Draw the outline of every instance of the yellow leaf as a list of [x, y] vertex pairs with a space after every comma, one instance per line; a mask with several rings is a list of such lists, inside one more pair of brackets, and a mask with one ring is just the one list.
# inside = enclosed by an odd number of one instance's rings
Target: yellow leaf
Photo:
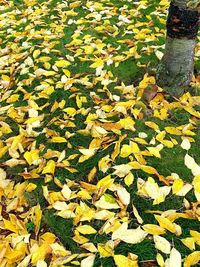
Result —
[[93, 156], [96, 151], [96, 149], [94, 148], [90, 149], [79, 149], [79, 150], [82, 154], [86, 156], [91, 156], [89, 157]]
[[138, 147], [137, 143], [131, 141], [130, 143], [131, 149], [134, 154], [136, 154], [140, 152], [139, 145]]
[[55, 162], [53, 160], [49, 160], [47, 163], [47, 164], [44, 168], [42, 172], [42, 174], [51, 173], [49, 174], [54, 174], [55, 170], [55, 166], [56, 166]]
[[36, 264], [39, 260], [44, 260], [47, 254], [50, 253], [51, 253], [51, 249], [49, 245], [45, 243], [43, 244], [35, 250], [32, 254], [32, 264]]
[[187, 267], [188, 267], [192, 266], [196, 264], [200, 261], [200, 251], [196, 251], [190, 254], [185, 258], [184, 265], [182, 266]]
[[24, 153], [24, 157], [28, 163], [30, 165], [35, 164], [33, 165], [37, 165], [39, 157], [39, 150], [33, 150], [29, 151], [31, 152], [27, 151]]
[[[51, 95], [54, 91], [54, 87], [53, 86], [49, 86], [47, 87], [43, 90], [41, 94], [46, 95], [44, 96], [48, 95]], [[50, 70], [48, 75], [53, 75], [55, 74], [50, 74]]]
[[97, 186], [95, 185], [90, 184], [85, 182], [80, 182], [81, 187], [82, 187], [88, 191], [89, 192], [93, 192], [97, 190]]
[[136, 161], [131, 161], [133, 162], [129, 162], [128, 165], [132, 167], [132, 169], [141, 169], [141, 164], [140, 163]]
[[8, 98], [6, 102], [8, 103], [12, 103], [16, 102], [19, 98], [19, 95], [18, 94], [14, 94], [12, 95]]
[[155, 248], [161, 251], [166, 254], [170, 254], [171, 248], [171, 244], [170, 246], [169, 240], [168, 242], [165, 238], [158, 235], [154, 235], [153, 237], [155, 245]]
[[84, 50], [87, 55], [92, 54], [94, 50], [94, 48], [92, 46], [88, 45], [87, 45], [83, 47]]
[[37, 188], [37, 185], [32, 183], [29, 183], [26, 188], [26, 192], [31, 192]]
[[81, 248], [83, 248], [93, 253], [96, 253], [97, 251], [97, 249], [94, 244], [90, 242], [91, 243], [86, 243], [82, 245], [81, 244]]
[[195, 239], [193, 237], [189, 237], [187, 238], [181, 239], [182, 243], [186, 246], [191, 250], [194, 250], [195, 248]]
[[168, 110], [166, 108], [162, 108], [159, 110], [154, 110], [154, 115], [153, 113], [154, 117], [160, 118], [158, 119], [162, 120], [165, 120], [168, 116]]
[[97, 188], [102, 188], [100, 187], [106, 188], [106, 189], [111, 187], [114, 182], [114, 179], [111, 179], [111, 175], [107, 175], [107, 176], [101, 179], [97, 184]]
[[121, 149], [120, 153], [120, 157], [124, 158], [129, 156], [132, 152], [132, 149], [130, 145], [124, 144]]
[[[78, 7], [81, 3], [81, 1], [76, 1], [69, 4], [70, 9], [72, 9]], [[82, 266], [81, 265], [81, 267], [82, 267]]]
[[89, 225], [81, 225], [83, 226], [79, 226], [75, 229], [78, 231], [82, 234], [84, 235], [87, 234], [95, 234], [97, 232], [94, 228]]
[[150, 166], [141, 165], [141, 169], [145, 172], [149, 174], [158, 174], [157, 170], [154, 168]]
[[166, 133], [165, 131], [162, 131], [160, 132], [156, 135], [156, 140], [160, 142], [163, 142], [164, 137], [165, 139]]
[[90, 172], [89, 171], [88, 177], [88, 181], [91, 182], [94, 178], [97, 172], [97, 168], [95, 167], [94, 166]]
[[181, 179], [176, 179], [173, 184], [172, 189], [173, 194], [176, 194], [177, 193], [183, 188], [184, 184], [183, 180]]
[[155, 123], [150, 121], [146, 121], [148, 122], [144, 122], [146, 123], [144, 124], [150, 128], [155, 129], [153, 130], [157, 131], [159, 130], [159, 126]]
[[50, 244], [54, 243], [55, 239], [56, 241], [56, 237], [53, 233], [47, 232], [46, 232], [40, 236], [41, 241], [42, 245], [43, 243]]
[[180, 191], [177, 192], [176, 195], [181, 196], [185, 196], [193, 187], [191, 184], [187, 183], [184, 185], [183, 186]]
[[133, 139], [133, 140], [140, 144], [144, 145], [148, 145], [147, 141], [142, 138], [136, 137], [134, 138]]
[[[12, 130], [8, 124], [2, 121], [1, 123], [2, 127], [0, 128], [0, 132], [2, 132], [4, 134], [8, 134], [12, 132]], [[3, 143], [1, 143], [0, 146], [0, 148], [3, 147]]]
[[147, 38], [146, 34], [141, 32], [138, 33], [133, 37], [138, 40], [143, 40]]
[[113, 161], [114, 161], [117, 156], [119, 155], [120, 151], [120, 146], [122, 139], [122, 137], [120, 138], [119, 139], [115, 144], [114, 151], [112, 153], [111, 157]]
[[90, 65], [90, 68], [94, 68], [103, 67], [104, 66], [104, 62], [101, 58], [97, 58], [94, 62], [94, 63]]
[[74, 235], [73, 240], [77, 243], [82, 245], [83, 244], [88, 242], [89, 240], [89, 239], [81, 235], [80, 235], [78, 231], [75, 231], [75, 237]]
[[192, 230], [190, 230], [190, 234], [194, 239], [196, 243], [196, 244], [200, 246], [200, 233], [196, 231]]
[[46, 70], [49, 70], [51, 68], [51, 64], [48, 62], [44, 62], [44, 64], [43, 65]]
[[180, 136], [178, 135], [182, 135], [182, 132], [178, 129], [175, 127], [165, 127], [165, 131], [170, 134], [176, 135]]
[[65, 184], [62, 189], [61, 192], [65, 199], [68, 200], [69, 200], [71, 195], [71, 191], [69, 187]]
[[80, 191], [77, 193], [77, 196], [84, 200], [88, 199], [92, 199], [91, 195], [87, 192], [89, 191], [87, 191], [84, 189]]
[[193, 107], [185, 106], [184, 109], [192, 115], [198, 118], [200, 118], [200, 112], [195, 110]]
[[[139, 84], [139, 90], [137, 96], [138, 97], [142, 97], [143, 93], [145, 88], [149, 85], [155, 84], [155, 77], [151, 76], [149, 78], [147, 73], [146, 73], [143, 78], [143, 79]], [[143, 33], [139, 33], [139, 31], [137, 28], [138, 32], [137, 36], [140, 37], [138, 36], [143, 36], [144, 39], [146, 35]]]
[[79, 151], [84, 155], [80, 156], [79, 161], [80, 163], [83, 162], [91, 157], [95, 154], [96, 150], [95, 148], [91, 149], [79, 149]]
[[[90, 149], [95, 148], [97, 149], [101, 147], [102, 141], [102, 140], [98, 138], [94, 138], [90, 143], [89, 147]], [[109, 157], [109, 155], [106, 156]]]
[[158, 148], [154, 147], [147, 147], [147, 148], [151, 154], [158, 158], [161, 158], [160, 152], [159, 152]]
[[25, 255], [26, 254], [22, 252], [24, 251], [11, 250], [13, 251], [9, 251], [6, 253], [6, 257], [8, 260], [9, 265], [14, 265], [18, 262], [22, 260]]
[[47, 62], [51, 60], [51, 57], [45, 56], [43, 56], [39, 58], [38, 61], [43, 63]]
[[173, 148], [174, 145], [173, 142], [172, 142], [168, 140], [163, 140], [159, 142], [163, 143], [162, 144], [169, 148]]
[[33, 58], [36, 59], [40, 54], [40, 50], [36, 49], [38, 50], [34, 50], [33, 54]]
[[169, 1], [167, 0], [161, 0], [159, 3], [159, 5], [164, 6], [168, 6], [169, 5]]
[[133, 211], [134, 215], [136, 218], [138, 222], [138, 223], [143, 224], [143, 220], [139, 214], [138, 211], [134, 205], [132, 204]]
[[89, 159], [91, 156], [87, 155], [89, 156], [83, 155], [81, 156], [80, 157], [78, 161], [80, 163], [81, 163]]
[[1, 78], [3, 81], [10, 82], [10, 77], [8, 76], [3, 74], [1, 77]]
[[141, 227], [145, 230], [143, 231], [145, 231], [150, 234], [155, 235], [161, 235], [166, 233], [166, 230], [163, 228], [157, 225], [151, 224], [146, 224]]
[[67, 108], [66, 108], [62, 111], [66, 112], [69, 116], [74, 116], [76, 113], [77, 112], [75, 108], [69, 107]]
[[13, 224], [11, 221], [4, 219], [3, 218], [4, 227], [6, 230], [10, 230], [12, 232], [18, 233], [18, 229], [17, 225]]
[[59, 60], [55, 62], [55, 65], [58, 67], [64, 68], [69, 66], [71, 63], [69, 61], [65, 60]]
[[134, 261], [128, 258], [123, 255], [114, 255], [114, 260], [117, 267], [136, 267], [138, 266], [137, 261], [134, 260]]
[[[59, 108], [62, 109], [64, 108], [66, 102], [63, 98], [59, 103]], [[56, 103], [56, 102], [55, 101], [55, 103]]]
[[[52, 76], [53, 76], [57, 73], [54, 71], [44, 71], [43, 75], [47, 77]], [[50, 89], [51, 88], [51, 91], [53, 91], [53, 87], [48, 86], [50, 87], [47, 87]], [[44, 90], [47, 92], [48, 92], [48, 90]], [[50, 93], [49, 92], [49, 94], [50, 94]]]
[[57, 137], [52, 137], [51, 142], [56, 143], [60, 143], [67, 142], [67, 140], [63, 137], [59, 137], [55, 136]]
[[80, 191], [77, 193], [77, 196], [84, 200], [88, 199], [92, 199], [91, 195], [89, 194], [87, 190], [84, 189]]
[[163, 257], [160, 253], [157, 253], [156, 258], [157, 262], [160, 267], [164, 267], [165, 265], [165, 263]]
[[129, 186], [133, 183], [134, 179], [134, 175], [130, 172], [124, 179], [125, 184], [128, 186]]
[[36, 237], [38, 233], [40, 228], [40, 224], [42, 216], [42, 212], [39, 203], [38, 205], [34, 207], [34, 212], [35, 216], [34, 221], [35, 227], [35, 231]]
[[92, 128], [92, 132], [91, 133], [93, 137], [99, 137], [97, 138], [102, 137], [102, 135], [106, 135], [108, 133], [103, 127], [97, 126], [93, 126]]
[[176, 233], [176, 228], [174, 224], [168, 219], [159, 215], [154, 215], [156, 220], [158, 221], [159, 225], [163, 228], [164, 228], [173, 233]]
[[71, 74], [72, 73], [68, 70], [67, 69], [63, 69], [63, 71], [67, 78], [70, 78]]
[[108, 154], [107, 156], [103, 157], [98, 163], [99, 170], [103, 172], [103, 173], [107, 172], [107, 171], [109, 168], [111, 164], [110, 165], [111, 160]]
[[106, 244], [98, 244], [98, 252], [99, 252], [101, 257], [107, 257], [114, 256], [114, 247], [112, 246], [107, 242]]
[[132, 166], [131, 166], [128, 164], [120, 164], [122, 165], [118, 165], [113, 167], [115, 170], [113, 174], [119, 176], [119, 177], [123, 177], [129, 174], [131, 169], [133, 169]]
[[135, 123], [131, 117], [126, 117], [128, 118], [121, 119], [116, 123], [118, 124], [123, 128], [127, 130], [131, 130], [135, 131], [134, 125]]

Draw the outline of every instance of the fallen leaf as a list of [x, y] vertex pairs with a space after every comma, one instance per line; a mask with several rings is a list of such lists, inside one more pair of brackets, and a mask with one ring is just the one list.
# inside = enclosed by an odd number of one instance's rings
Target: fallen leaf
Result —
[[153, 237], [155, 245], [155, 248], [161, 251], [166, 254], [170, 254], [171, 248], [171, 246], [168, 240], [167, 240], [163, 237], [156, 235], [153, 236]]

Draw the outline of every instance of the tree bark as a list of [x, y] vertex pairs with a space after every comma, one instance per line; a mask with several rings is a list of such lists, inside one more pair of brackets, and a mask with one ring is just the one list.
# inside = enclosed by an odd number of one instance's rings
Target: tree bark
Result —
[[174, 0], [170, 5], [168, 17], [167, 22], [167, 34], [165, 48], [165, 52], [163, 57], [159, 65], [157, 73], [157, 82], [159, 86], [160, 86], [172, 95], [176, 96], [180, 96], [188, 86], [190, 83], [193, 75], [194, 65], [194, 52], [198, 30], [199, 18], [199, 14], [197, 8], [191, 9], [187, 7], [187, 0]]

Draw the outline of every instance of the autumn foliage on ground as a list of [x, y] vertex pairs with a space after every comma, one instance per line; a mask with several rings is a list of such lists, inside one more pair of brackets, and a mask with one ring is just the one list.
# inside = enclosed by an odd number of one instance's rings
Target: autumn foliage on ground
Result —
[[[200, 259], [200, 160], [199, 155], [200, 123], [200, 77], [196, 71], [189, 91], [178, 99], [170, 96], [156, 85], [156, 68], [163, 55], [165, 39], [165, 26], [166, 14], [169, 3], [165, 0], [120, 1], [116, 0], [83, 1], [39, 0], [10, 1], [0, 0], [0, 200], [0, 267], [14, 267], [79, 266], [83, 267], [102, 266], [134, 267], [139, 266], [182, 267], [197, 266]], [[200, 44], [196, 43], [195, 68], [200, 66], [198, 58]]]

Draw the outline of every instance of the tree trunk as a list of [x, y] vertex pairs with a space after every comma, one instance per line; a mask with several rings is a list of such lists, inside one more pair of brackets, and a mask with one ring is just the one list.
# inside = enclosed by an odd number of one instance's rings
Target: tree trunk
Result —
[[180, 96], [184, 91], [190, 83], [193, 75], [194, 63], [194, 52], [198, 30], [199, 18], [199, 14], [197, 8], [191, 9], [187, 7], [187, 0], [174, 0], [170, 5], [169, 12], [167, 20], [167, 34], [165, 48], [165, 52], [160, 64], [158, 68], [157, 79], [158, 85], [162, 87], [172, 95], [176, 96]]

